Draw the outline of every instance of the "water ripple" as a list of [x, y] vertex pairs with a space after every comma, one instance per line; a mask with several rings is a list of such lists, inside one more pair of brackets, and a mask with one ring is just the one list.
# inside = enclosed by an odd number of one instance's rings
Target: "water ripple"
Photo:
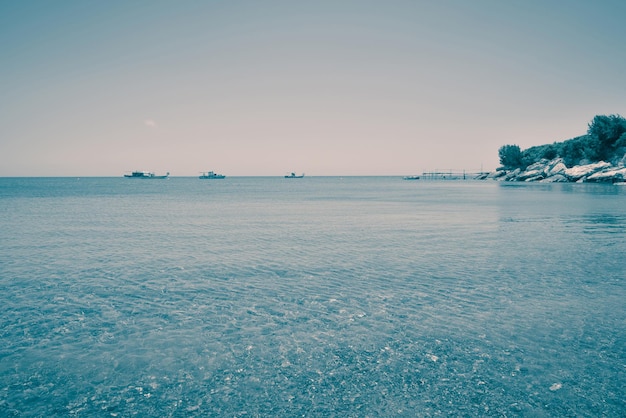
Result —
[[[60, 178], [56, 191], [30, 185], [23, 191], [3, 192], [3, 204], [11, 209], [0, 223], [5, 238], [0, 245], [0, 276], [2, 311], [0, 315], [0, 414], [4, 416], [446, 416], [620, 416], [626, 408], [623, 398], [625, 335], [623, 263], [626, 249], [621, 239], [626, 223], [622, 194], [598, 193], [596, 188], [582, 190], [500, 186], [492, 183], [457, 182], [408, 184], [393, 178], [313, 179], [288, 185], [274, 179], [238, 179], [212, 186], [190, 179], [173, 179], [164, 186], [101, 179], [85, 180], [77, 190]], [[602, 198], [601, 210], [591, 202]]]

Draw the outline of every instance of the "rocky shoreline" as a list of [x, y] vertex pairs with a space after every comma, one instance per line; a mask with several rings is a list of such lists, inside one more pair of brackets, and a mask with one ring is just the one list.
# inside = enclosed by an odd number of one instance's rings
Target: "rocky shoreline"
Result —
[[574, 166], [569, 168], [565, 165], [562, 158], [556, 158], [552, 160], [544, 159], [523, 169], [508, 170], [502, 167], [493, 172], [480, 175], [477, 179], [491, 179], [499, 181], [522, 181], [526, 182], [563, 183], [567, 182], [604, 183], [624, 183], [626, 180], [626, 168], [622, 164], [615, 166], [607, 162], [602, 161], [590, 164]]

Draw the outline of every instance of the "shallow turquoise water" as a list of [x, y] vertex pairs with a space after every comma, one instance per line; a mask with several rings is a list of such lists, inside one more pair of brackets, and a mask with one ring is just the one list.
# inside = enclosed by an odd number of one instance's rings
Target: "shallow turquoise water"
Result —
[[139, 180], [118, 178], [0, 179], [0, 307], [0, 416], [535, 416], [625, 416], [626, 383], [626, 187], [577, 184], [514, 184], [466, 181], [405, 181], [392, 177], [314, 177], [298, 179], [258, 178]]

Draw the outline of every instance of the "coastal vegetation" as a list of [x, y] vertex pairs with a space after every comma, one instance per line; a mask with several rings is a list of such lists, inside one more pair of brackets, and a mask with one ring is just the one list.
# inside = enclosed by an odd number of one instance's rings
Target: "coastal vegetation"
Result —
[[501, 167], [494, 173], [488, 176], [495, 179], [509, 181], [528, 181], [561, 182], [579, 181], [590, 182], [626, 182], [626, 119], [619, 115], [596, 115], [588, 125], [587, 134], [561, 142], [536, 146], [523, 150], [517, 145], [504, 145], [499, 150], [499, 155]]
[[622, 164], [626, 153], [626, 119], [619, 115], [596, 115], [589, 124], [587, 134], [561, 142], [536, 146], [523, 150], [517, 145], [504, 145], [499, 150], [500, 163], [504, 169], [523, 169], [544, 159], [550, 160], [561, 158], [564, 164], [569, 167], [603, 161], [616, 165]]

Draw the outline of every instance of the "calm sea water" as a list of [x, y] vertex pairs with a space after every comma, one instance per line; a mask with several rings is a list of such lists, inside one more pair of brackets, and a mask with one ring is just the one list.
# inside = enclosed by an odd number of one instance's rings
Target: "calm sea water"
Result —
[[257, 178], [138, 180], [118, 178], [0, 178], [0, 416], [115, 416], [264, 416], [378, 417], [383, 416], [626, 416], [626, 186], [574, 184], [512, 184], [466, 181], [404, 181], [394, 177], [312, 178], [295, 179]]

